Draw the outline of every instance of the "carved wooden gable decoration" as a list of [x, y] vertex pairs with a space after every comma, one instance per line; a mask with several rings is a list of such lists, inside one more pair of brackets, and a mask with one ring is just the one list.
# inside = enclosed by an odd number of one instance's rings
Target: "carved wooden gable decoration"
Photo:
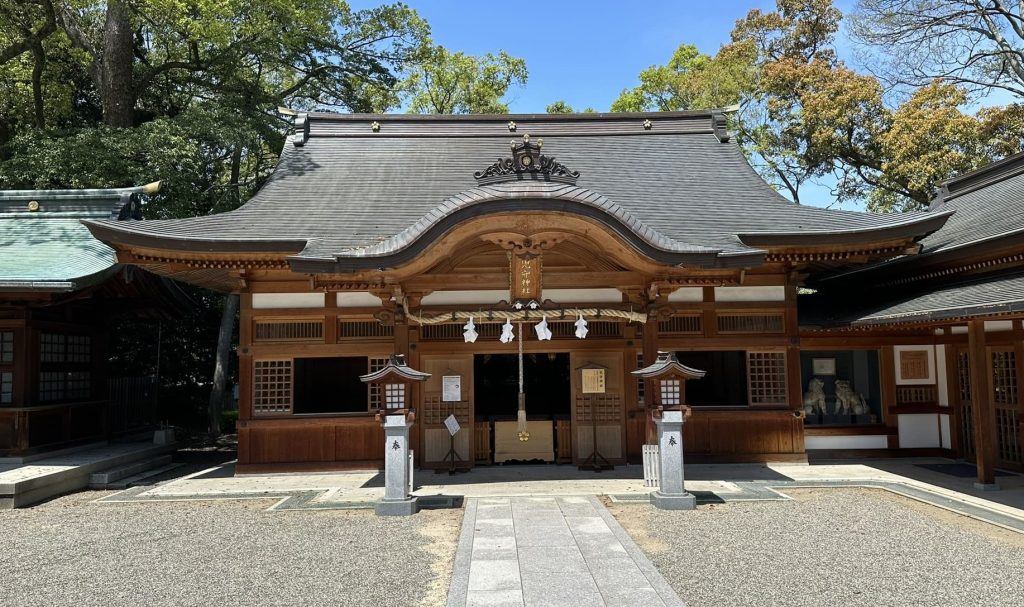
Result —
[[543, 140], [531, 141], [529, 135], [525, 134], [521, 141], [511, 140], [511, 158], [501, 158], [485, 169], [473, 174], [480, 185], [510, 181], [528, 180], [550, 181], [575, 184], [580, 172], [571, 170], [551, 157], [541, 154]]

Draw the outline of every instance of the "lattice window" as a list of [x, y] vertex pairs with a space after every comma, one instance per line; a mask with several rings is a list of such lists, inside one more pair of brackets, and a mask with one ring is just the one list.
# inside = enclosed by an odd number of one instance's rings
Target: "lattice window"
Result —
[[39, 377], [39, 399], [43, 402], [51, 402], [65, 399], [65, 391], [64, 372], [60, 371], [42, 371]]
[[40, 358], [41, 362], [65, 362], [65, 336], [60, 334], [42, 333], [40, 336]]
[[14, 353], [14, 331], [2, 331], [0, 334], [0, 364], [8, 364], [13, 363]]
[[67, 399], [79, 399], [88, 398], [91, 394], [91, 375], [89, 372], [77, 371], [72, 372], [68, 372], [65, 377], [65, 395]]
[[254, 329], [254, 341], [319, 341], [323, 339], [323, 320], [276, 320], [274, 321], [256, 321]]
[[460, 424], [467, 424], [471, 421], [470, 412], [470, 402], [465, 400], [461, 401], [443, 401], [440, 395], [433, 394], [424, 396], [422, 409], [421, 407], [423, 423], [434, 425], [441, 425], [449, 415], [455, 415]]
[[13, 399], [13, 372], [0, 372], [0, 405], [11, 404]]
[[917, 405], [926, 404], [933, 405], [937, 403], [938, 399], [938, 394], [937, 387], [933, 385], [927, 385], [923, 386], [897, 386], [896, 399], [898, 405]]
[[971, 400], [971, 383], [969, 357], [967, 352], [959, 352], [957, 361], [958, 379], [960, 399], [962, 403], [969, 403]]
[[253, 395], [253, 415], [261, 415], [287, 413], [291, 413], [293, 402], [293, 362], [289, 360], [263, 360], [254, 362]]
[[996, 404], [1016, 406], [1017, 402], [1017, 382], [1015, 353], [1011, 351], [993, 351], [992, 356], [993, 388], [993, 397]]
[[664, 320], [659, 321], [658, 326], [659, 332], [663, 334], [703, 334], [702, 315], [698, 314], [686, 314], [684, 315], [676, 315]]
[[788, 403], [788, 397], [786, 375], [786, 356], [784, 352], [747, 352], [747, 364], [749, 395], [749, 401], [751, 405], [783, 405]]
[[784, 329], [783, 314], [719, 314], [717, 318], [718, 333], [781, 333]]
[[377, 320], [339, 320], [338, 331], [338, 340], [355, 339], [378, 338], [389, 338], [394, 336], [394, 325], [386, 325]]
[[618, 394], [589, 394], [576, 397], [576, 420], [581, 423], [591, 423], [591, 417], [592, 409], [596, 409], [597, 423], [618, 423], [621, 419], [621, 400]]
[[[644, 406], [645, 402], [645, 380], [638, 378], [636, 379], [637, 387], [637, 404], [640, 406]], [[642, 352], [638, 352], [636, 355], [636, 369], [641, 369], [645, 366]]]
[[[382, 408], [383, 404], [381, 392], [381, 388], [379, 384], [371, 384], [369, 387], [368, 400], [369, 398], [368, 406], [370, 410], [377, 410]], [[372, 373], [383, 369], [387, 364], [389, 360], [387, 357], [370, 357], [368, 360], [368, 373]]]
[[[420, 329], [420, 339], [426, 341], [463, 341], [463, 324], [436, 324], [434, 325], [423, 325]], [[478, 333], [482, 333], [480, 324], [477, 329]]]
[[91, 337], [83, 335], [70, 335], [66, 337], [66, 361], [72, 363], [89, 363], [91, 360]]

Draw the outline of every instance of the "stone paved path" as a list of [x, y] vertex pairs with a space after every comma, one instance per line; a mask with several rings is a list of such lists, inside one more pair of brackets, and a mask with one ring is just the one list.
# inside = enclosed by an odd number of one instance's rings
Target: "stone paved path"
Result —
[[679, 606], [683, 604], [661, 575], [597, 498], [592, 497], [504, 497], [469, 499], [467, 504], [448, 601], [448, 607], [479, 606], [636, 606]]

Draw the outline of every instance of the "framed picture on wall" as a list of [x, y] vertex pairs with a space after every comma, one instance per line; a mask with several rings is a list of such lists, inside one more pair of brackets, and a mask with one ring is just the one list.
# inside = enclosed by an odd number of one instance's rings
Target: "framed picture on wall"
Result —
[[814, 375], [834, 376], [836, 373], [836, 358], [812, 358], [812, 371]]

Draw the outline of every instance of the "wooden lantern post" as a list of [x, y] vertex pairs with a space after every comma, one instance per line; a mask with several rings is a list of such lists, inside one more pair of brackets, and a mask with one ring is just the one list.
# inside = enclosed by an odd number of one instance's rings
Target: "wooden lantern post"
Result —
[[382, 516], [403, 516], [416, 514], [416, 498], [410, 495], [409, 484], [411, 469], [409, 454], [409, 429], [414, 422], [415, 412], [409, 403], [412, 384], [426, 380], [432, 375], [411, 368], [406, 363], [404, 355], [392, 355], [387, 365], [378, 371], [359, 377], [363, 382], [379, 388], [385, 406], [377, 412], [376, 419], [381, 422], [385, 433], [385, 493], [383, 499], [376, 503], [375, 513]]
[[658, 388], [652, 398], [656, 405], [651, 412], [657, 429], [658, 443], [659, 489], [651, 494], [651, 503], [659, 509], [676, 510], [691, 510], [695, 508], [695, 497], [685, 491], [683, 463], [683, 425], [690, 414], [690, 408], [685, 405], [685, 381], [704, 377], [705, 371], [694, 369], [679, 363], [673, 352], [659, 352], [657, 360], [653, 364], [633, 372], [639, 379], [652, 380]]

